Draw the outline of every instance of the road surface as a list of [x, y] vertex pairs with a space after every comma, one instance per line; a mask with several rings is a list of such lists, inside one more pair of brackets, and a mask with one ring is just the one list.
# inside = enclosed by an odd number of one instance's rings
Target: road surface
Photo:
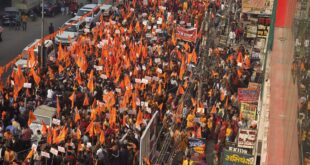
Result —
[[[41, 18], [38, 17], [36, 21], [34, 21], [36, 22], [28, 21], [28, 28], [26, 32], [21, 30], [20, 31], [10, 30], [9, 31], [9, 27], [4, 26], [4, 31], [2, 34], [3, 41], [1, 42], [0, 43], [0, 66], [2, 66], [6, 64], [13, 59], [19, 54], [22, 52], [23, 48], [36, 39], [42, 38], [41, 37]], [[48, 27], [50, 23], [53, 23], [56, 31], [65, 21], [72, 17], [68, 16], [61, 16], [61, 14], [56, 15], [58, 16], [52, 17], [46, 17], [45, 20], [45, 26], [44, 30], [46, 35], [48, 32]]]

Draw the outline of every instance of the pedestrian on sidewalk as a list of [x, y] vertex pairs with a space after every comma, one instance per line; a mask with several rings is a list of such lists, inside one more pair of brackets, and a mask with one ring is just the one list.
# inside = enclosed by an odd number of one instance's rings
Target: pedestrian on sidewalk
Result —
[[66, 15], [65, 14], [65, 1], [61, 1], [60, 5], [61, 9], [62, 16]]
[[53, 23], [50, 23], [49, 30], [49, 34], [55, 33], [54, 32], [54, 28]]
[[229, 34], [229, 42], [227, 43], [231, 44], [234, 44], [235, 42], [236, 34], [232, 29]]
[[2, 33], [4, 30], [4, 29], [1, 25], [0, 28], [0, 42], [2, 42]]
[[26, 31], [27, 30], [27, 26], [28, 16], [25, 14], [23, 14], [21, 18], [22, 28], [23, 31]]
[[21, 24], [21, 19], [19, 15], [17, 15], [15, 19], [15, 30], [18, 30], [19, 32]]

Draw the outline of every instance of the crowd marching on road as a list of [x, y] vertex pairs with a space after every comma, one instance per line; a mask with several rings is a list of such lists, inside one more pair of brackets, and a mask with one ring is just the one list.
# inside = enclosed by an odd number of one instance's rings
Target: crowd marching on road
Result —
[[[4, 84], [0, 83], [0, 108], [2, 123], [0, 123], [0, 150], [1, 154], [0, 163], [9, 164], [109, 164], [114, 165], [138, 164], [140, 137], [148, 122], [157, 110], [160, 115], [160, 122], [168, 131], [173, 124], [179, 126], [172, 133], [175, 143], [180, 143], [180, 150], [185, 152], [184, 163], [190, 163], [194, 161], [192, 151], [188, 151], [191, 142], [181, 139], [196, 138], [215, 141], [214, 150], [215, 160], [219, 161], [222, 152], [227, 144], [235, 142], [238, 132], [242, 129], [256, 130], [257, 125], [255, 116], [241, 113], [240, 98], [238, 98], [239, 90], [256, 89], [259, 82], [260, 63], [251, 61], [249, 52], [243, 44], [243, 29], [242, 24], [238, 23], [239, 18], [231, 18], [229, 33], [229, 45], [220, 48], [217, 44], [209, 45], [206, 53], [200, 55], [195, 43], [183, 41], [177, 36], [176, 27], [191, 28], [198, 28], [198, 43], [205, 34], [200, 32], [201, 24], [206, 11], [211, 11], [211, 18], [215, 23], [217, 18], [216, 13], [224, 9], [227, 3], [223, 1], [201, 2], [193, 0], [188, 0], [184, 2], [176, 1], [153, 1], [146, 6], [140, 1], [133, 0], [117, 6], [110, 18], [100, 18], [100, 22], [89, 32], [83, 35], [68, 47], [63, 47], [59, 45], [55, 62], [50, 63], [46, 68], [35, 67], [23, 70], [20, 67], [9, 76]], [[58, 121], [50, 126], [40, 120], [42, 128], [34, 131], [29, 126], [37, 120], [33, 111], [40, 105], [56, 106], [57, 112], [54, 118]], [[203, 58], [206, 68], [203, 72], [203, 82], [201, 99], [197, 94], [200, 84], [199, 78], [195, 77], [194, 69]], [[29, 50], [29, 63], [37, 63], [33, 50]], [[190, 98], [185, 102], [181, 97], [192, 87]], [[247, 102], [241, 104], [245, 107], [258, 103]], [[143, 164], [151, 164], [150, 160], [146, 158]], [[49, 33], [55, 34], [51, 24]], [[25, 83], [31, 83], [30, 87], [24, 88]], [[0, 78], [3, 73], [4, 68], [0, 68]], [[220, 28], [220, 24], [215, 24], [215, 28]]]
[[[307, 25], [300, 25], [296, 27], [298, 33], [296, 35], [295, 50], [294, 59], [292, 63], [292, 68], [291, 68], [293, 79], [295, 84], [297, 84], [299, 101], [298, 103], [299, 115], [299, 120], [298, 124], [299, 132], [299, 138], [301, 146], [300, 147], [301, 151], [300, 155], [305, 164], [310, 162], [310, 124], [309, 120], [310, 116], [309, 110], [310, 110], [310, 70], [309, 47], [309, 35], [307, 35], [309, 31], [304, 32], [303, 29], [309, 27], [308, 23]], [[303, 40], [300, 39], [303, 38]]]

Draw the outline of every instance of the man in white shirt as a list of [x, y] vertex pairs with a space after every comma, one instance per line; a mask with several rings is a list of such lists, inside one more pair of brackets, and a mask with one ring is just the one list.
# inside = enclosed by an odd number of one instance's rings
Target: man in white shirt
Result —
[[235, 39], [236, 35], [234, 31], [232, 29], [229, 34], [229, 44], [234, 44], [235, 43]]

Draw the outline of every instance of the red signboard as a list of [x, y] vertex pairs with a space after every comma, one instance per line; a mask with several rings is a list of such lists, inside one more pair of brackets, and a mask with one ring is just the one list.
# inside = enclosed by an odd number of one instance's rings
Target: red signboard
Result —
[[186, 41], [193, 42], [195, 43], [197, 38], [197, 28], [186, 28], [179, 26], [177, 26], [176, 31], [176, 38], [182, 40]]
[[259, 97], [259, 91], [257, 89], [253, 88], [238, 88], [238, 100], [241, 102], [249, 103], [253, 102], [257, 102]]

